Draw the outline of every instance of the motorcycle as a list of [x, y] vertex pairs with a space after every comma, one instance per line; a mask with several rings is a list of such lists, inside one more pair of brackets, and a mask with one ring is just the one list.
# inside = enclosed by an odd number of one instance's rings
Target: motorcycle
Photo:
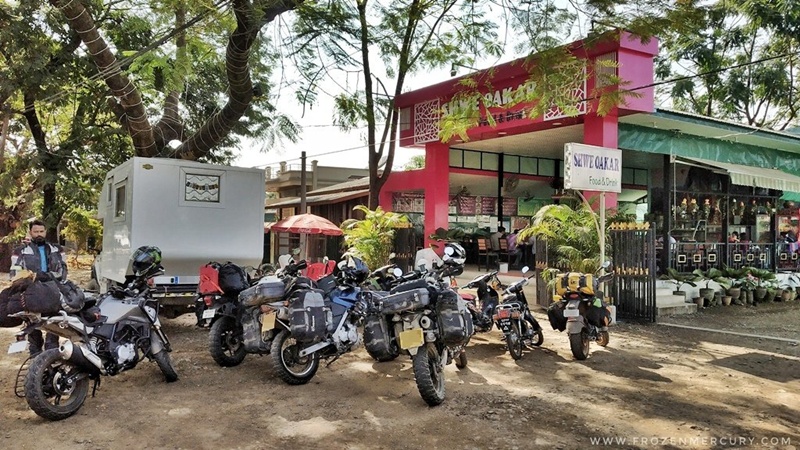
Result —
[[[611, 280], [614, 276], [613, 272], [599, 277], [594, 274], [588, 274], [573, 272], [558, 274], [555, 278], [556, 294], [553, 298], [553, 303], [548, 310], [548, 316], [554, 329], [561, 331], [567, 330], [569, 338], [571, 351], [574, 357], [579, 360], [585, 360], [589, 354], [591, 341], [595, 341], [599, 345], [603, 347], [607, 346], [610, 339], [608, 327], [611, 323], [610, 309], [603, 300], [604, 295], [598, 288], [601, 283]], [[612, 264], [607, 260], [600, 269], [608, 269]]]
[[[542, 328], [530, 312], [528, 303], [523, 289], [531, 277], [525, 277], [505, 288], [502, 302], [495, 308], [493, 318], [498, 328], [503, 332], [509, 352], [514, 360], [519, 360], [522, 356], [524, 346], [540, 346], [543, 342]], [[526, 266], [522, 268], [523, 276], [530, 269]]]
[[17, 342], [11, 345], [9, 354], [25, 350], [27, 334], [37, 329], [58, 335], [63, 339], [58, 349], [45, 350], [33, 359], [24, 378], [24, 395], [28, 404], [37, 415], [49, 420], [62, 420], [75, 414], [82, 406], [88, 393], [91, 379], [93, 383], [92, 394], [94, 396], [103, 376], [112, 376], [135, 367], [145, 357], [156, 362], [168, 383], [179, 379], [170, 359], [171, 345], [161, 327], [159, 316], [159, 302], [151, 296], [147, 280], [165, 273], [160, 265], [161, 253], [156, 247], [142, 247], [133, 254], [134, 279], [122, 288], [116, 288], [98, 300], [91, 298], [80, 307], [66, 311], [62, 309], [59, 316], [42, 317], [38, 314], [23, 312], [17, 314], [27, 322], [27, 326], [17, 335]]
[[471, 311], [476, 332], [487, 332], [491, 330], [494, 322], [492, 317], [495, 309], [499, 303], [499, 296], [495, 287], [501, 285], [497, 276], [498, 272], [494, 271], [476, 277], [460, 289], [477, 289], [477, 296], [467, 293], [460, 293], [461, 297], [467, 301], [468, 307]]
[[308, 266], [305, 260], [297, 262], [289, 259], [285, 265], [276, 271], [273, 275], [260, 278], [250, 287], [238, 292], [234, 299], [232, 295], [220, 296], [217, 301], [215, 295], [211, 295], [211, 304], [203, 313], [204, 318], [213, 320], [209, 331], [209, 351], [214, 361], [222, 367], [233, 367], [241, 364], [248, 354], [270, 354], [272, 341], [276, 334], [273, 330], [262, 329], [263, 312], [268, 308], [262, 304], [273, 302], [280, 302], [283, 297], [305, 287], [311, 288], [314, 284], [311, 280], [300, 276], [301, 271]]
[[386, 297], [376, 293], [370, 293], [368, 320], [365, 330], [365, 346], [387, 355], [404, 352], [411, 356], [413, 370], [417, 387], [423, 400], [430, 406], [440, 405], [445, 399], [444, 367], [455, 360], [458, 368], [466, 368], [467, 358], [464, 349], [474, 331], [471, 315], [465, 303], [444, 279], [463, 273], [464, 254], [462, 247], [460, 254], [451, 247], [458, 244], [446, 244], [444, 265], [429, 272], [425, 280], [410, 281], [397, 286]]
[[232, 349], [231, 340], [235, 340], [239, 326], [242, 327], [242, 349], [234, 358], [215, 360], [235, 365], [241, 362], [247, 353], [270, 354], [273, 370], [286, 384], [297, 385], [308, 383], [315, 375], [319, 366], [320, 358], [329, 359], [329, 364], [356, 347], [361, 341], [358, 329], [363, 310], [360, 284], [364, 282], [369, 272], [365, 265], [357, 258], [350, 257], [339, 263], [339, 278], [329, 275], [315, 282], [299, 275], [299, 271], [306, 266], [305, 261], [290, 264], [277, 274], [283, 278], [276, 283], [274, 278], [268, 277], [239, 294], [240, 319], [238, 323], [226, 320], [229, 325], [227, 333], [217, 333], [217, 337], [210, 337], [212, 356], [215, 352], [215, 347]]

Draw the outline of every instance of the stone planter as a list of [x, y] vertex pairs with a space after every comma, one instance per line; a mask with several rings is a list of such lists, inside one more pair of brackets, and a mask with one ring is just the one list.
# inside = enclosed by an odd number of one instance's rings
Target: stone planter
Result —
[[732, 301], [735, 301], [739, 299], [741, 294], [741, 288], [737, 287], [731, 287], [733, 288], [729, 288], [727, 293], [732, 299]]
[[795, 291], [792, 289], [783, 289], [781, 292], [780, 296], [780, 300], [784, 302], [790, 301], [794, 299]]
[[756, 287], [754, 291], [754, 301], [756, 302], [760, 302], [764, 300], [766, 296], [768, 291], [767, 288], [763, 287]]
[[727, 295], [722, 297], [722, 305], [725, 306], [730, 306], [732, 301], [732, 297], [729, 295]]
[[708, 288], [702, 288], [700, 289], [699, 290], [699, 296], [705, 299], [706, 301], [706, 306], [707, 306], [711, 305], [714, 298], [714, 293], [715, 293], [714, 289]]
[[704, 308], [705, 303], [706, 299], [703, 297], [695, 297], [693, 300], [696, 305], [697, 305], [698, 310]]

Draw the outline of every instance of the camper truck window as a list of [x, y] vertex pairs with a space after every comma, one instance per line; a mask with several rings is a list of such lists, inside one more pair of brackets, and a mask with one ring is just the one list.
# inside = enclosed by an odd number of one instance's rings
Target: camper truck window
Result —
[[185, 201], [208, 202], [219, 203], [220, 199], [220, 176], [216, 175], [185, 173]]
[[116, 187], [115, 206], [115, 218], [121, 218], [125, 216], [126, 198], [126, 187], [124, 183]]
[[107, 201], [109, 204], [112, 200], [112, 185], [110, 180], [107, 184]]

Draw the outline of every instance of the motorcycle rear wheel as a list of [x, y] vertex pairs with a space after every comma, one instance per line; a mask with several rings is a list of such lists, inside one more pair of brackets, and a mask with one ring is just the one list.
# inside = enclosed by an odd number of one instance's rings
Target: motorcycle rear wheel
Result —
[[220, 317], [212, 326], [209, 332], [209, 350], [212, 357], [217, 364], [223, 367], [233, 367], [238, 365], [243, 361], [247, 354], [242, 340], [243, 336], [243, 331], [241, 325], [237, 324], [235, 319], [231, 317]]
[[523, 346], [522, 339], [519, 328], [519, 324], [516, 322], [511, 323], [511, 329], [510, 333], [506, 336], [506, 340], [509, 352], [514, 360], [518, 360], [521, 359], [523, 352]]
[[153, 356], [154, 359], [165, 378], [165, 381], [168, 383], [174, 382], [178, 380], [178, 375], [173, 366], [171, 360], [169, 353], [165, 350], [161, 350]]
[[319, 366], [319, 354], [316, 352], [312, 354], [301, 357], [298, 355], [302, 347], [291, 335], [288, 330], [282, 330], [273, 340], [270, 353], [272, 361], [272, 368], [281, 380], [290, 385], [300, 385], [308, 383], [315, 375]]
[[436, 406], [442, 403], [445, 397], [445, 382], [443, 368], [440, 363], [440, 356], [435, 345], [429, 343], [424, 346], [419, 348], [412, 360], [416, 384], [423, 400], [430, 406]]
[[596, 341], [600, 346], [605, 347], [609, 344], [610, 338], [608, 331], [598, 331], [598, 336]]
[[590, 342], [588, 332], [585, 328], [579, 333], [569, 334], [570, 346], [573, 356], [578, 360], [586, 360], [589, 354], [589, 344]]
[[89, 377], [84, 377], [70, 384], [66, 379], [82, 371], [69, 362], [62, 359], [58, 349], [51, 349], [43, 352], [35, 359], [29, 368], [25, 383], [25, 397], [29, 406], [37, 415], [52, 421], [63, 420], [75, 414], [82, 406], [86, 398], [89, 388]]

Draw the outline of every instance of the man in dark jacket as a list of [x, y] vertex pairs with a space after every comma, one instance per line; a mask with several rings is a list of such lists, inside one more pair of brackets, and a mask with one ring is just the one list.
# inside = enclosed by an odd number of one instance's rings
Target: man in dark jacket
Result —
[[[60, 245], [48, 243], [45, 238], [46, 228], [43, 222], [39, 220], [35, 220], [29, 223], [30, 242], [15, 249], [12, 254], [10, 275], [13, 278], [18, 270], [29, 270], [36, 273], [37, 280], [45, 280], [52, 279], [64, 282], [67, 278], [67, 265], [63, 249]], [[35, 330], [29, 334], [28, 339], [30, 345], [29, 350], [32, 355], [41, 352], [43, 344], [45, 349], [58, 348], [58, 335], [48, 334], [45, 343], [41, 331]]]

